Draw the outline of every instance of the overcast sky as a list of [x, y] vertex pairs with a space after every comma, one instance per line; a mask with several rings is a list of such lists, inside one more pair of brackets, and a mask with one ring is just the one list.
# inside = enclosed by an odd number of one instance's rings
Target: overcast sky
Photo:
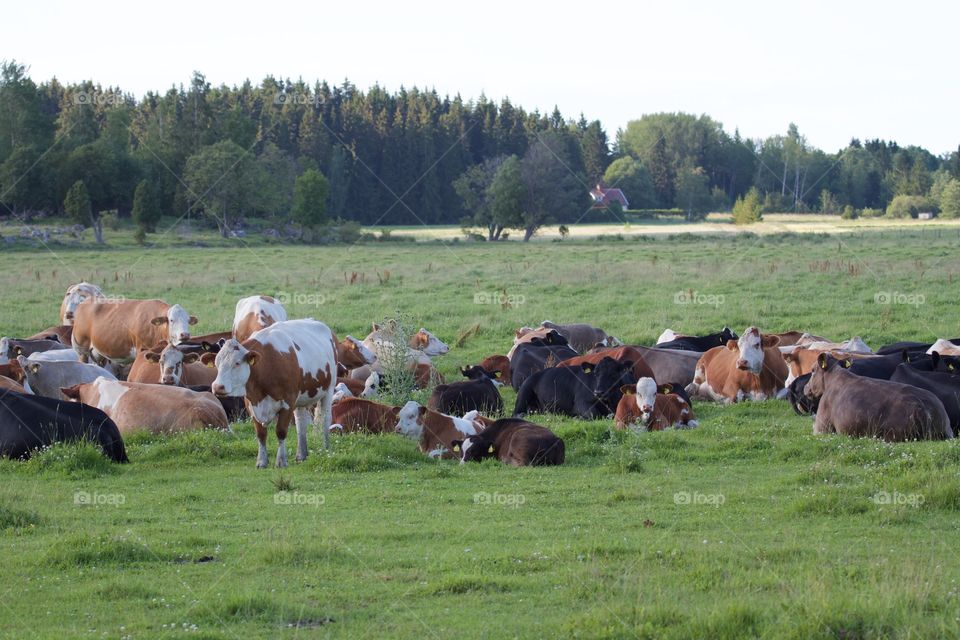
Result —
[[56, 76], [62, 83], [89, 79], [137, 94], [188, 83], [194, 69], [202, 72], [212, 84], [238, 84], [248, 77], [256, 84], [266, 75], [339, 83], [346, 77], [363, 89], [376, 82], [390, 90], [417, 85], [473, 99], [483, 93], [496, 101], [505, 96], [528, 110], [550, 111], [556, 104], [565, 116], [600, 119], [610, 134], [645, 113], [668, 111], [705, 113], [750, 138], [782, 133], [793, 120], [811, 143], [829, 152], [844, 147], [851, 137], [880, 138], [921, 145], [938, 154], [956, 149], [960, 141], [959, 2], [904, 2], [827, 2], [663, 1], [655, 3], [542, 3], [536, 7], [520, 2], [383, 2], [295, 3], [234, 1], [217, 8], [200, 1], [167, 0], [157, 3], [70, 1], [15, 3], [4, 8], [0, 58], [25, 63], [37, 82]]

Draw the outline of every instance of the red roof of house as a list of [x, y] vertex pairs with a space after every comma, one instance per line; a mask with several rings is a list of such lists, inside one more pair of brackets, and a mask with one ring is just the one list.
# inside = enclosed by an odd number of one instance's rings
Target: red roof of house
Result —
[[618, 188], [606, 188], [598, 185], [589, 193], [594, 201], [594, 206], [598, 208], [603, 208], [615, 202], [619, 203], [624, 208], [629, 208], [629, 203], [624, 193]]

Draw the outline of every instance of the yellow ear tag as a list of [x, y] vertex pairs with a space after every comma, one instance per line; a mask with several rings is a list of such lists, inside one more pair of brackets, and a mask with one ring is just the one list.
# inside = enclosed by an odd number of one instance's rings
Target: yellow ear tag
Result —
[[23, 351], [22, 347], [17, 346], [15, 350], [16, 355], [22, 355]]
[[844, 367], [846, 368], [850, 368], [852, 365], [852, 363], [849, 359], [844, 361]]
[[488, 453], [493, 454], [494, 452], [494, 446], [492, 445], [490, 445], [488, 449]]
[[827, 364], [825, 360], [824, 360], [820, 362], [821, 369], [825, 369], [824, 370], [827, 368]]
[[499, 371], [499, 370], [494, 372], [494, 377], [498, 377], [497, 378], [501, 377], [501, 373], [503, 372]]
[[949, 365], [948, 363], [948, 368], [951, 372], [952, 371], [955, 369], [955, 365], [951, 363]]
[[588, 373], [592, 372], [592, 367], [587, 367], [583, 369], [586, 373]]
[[459, 445], [455, 445], [453, 448], [454, 453], [455, 452], [459, 452], [461, 451], [461, 447]]
[[668, 394], [671, 392], [671, 388], [669, 387], [664, 386], [663, 388], [662, 386], [660, 393], [663, 394]]

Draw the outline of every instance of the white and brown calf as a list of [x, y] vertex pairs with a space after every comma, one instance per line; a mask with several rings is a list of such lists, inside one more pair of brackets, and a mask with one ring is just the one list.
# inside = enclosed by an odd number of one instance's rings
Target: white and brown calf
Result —
[[699, 426], [691, 406], [676, 393], [662, 393], [652, 378], [646, 377], [639, 380], [636, 385], [625, 385], [620, 389], [624, 394], [618, 405], [615, 416], [615, 427], [621, 430], [629, 428], [641, 431], [658, 431], [670, 428], [693, 428]]

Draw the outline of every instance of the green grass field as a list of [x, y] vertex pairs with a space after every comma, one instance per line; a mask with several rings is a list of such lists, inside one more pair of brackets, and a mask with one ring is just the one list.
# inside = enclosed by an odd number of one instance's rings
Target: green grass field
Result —
[[[783, 400], [733, 406], [697, 405], [700, 429], [644, 434], [612, 433], [610, 420], [587, 422], [552, 416], [535, 417], [566, 439], [567, 462], [563, 467], [519, 469], [428, 460], [401, 436], [335, 436], [329, 453], [312, 432], [310, 459], [283, 472], [254, 470], [255, 440], [250, 424], [236, 425], [234, 434], [198, 433], [172, 438], [129, 437], [130, 465], [110, 465], [91, 447], [57, 446], [25, 462], [0, 462], [0, 633], [7, 637], [246, 638], [250, 637], [933, 638], [960, 636], [960, 557], [955, 549], [960, 521], [960, 450], [953, 442], [890, 444], [811, 435], [811, 419], [797, 417]], [[960, 271], [956, 230], [899, 229], [838, 235], [678, 236], [621, 240], [486, 244], [368, 244], [351, 247], [252, 246], [138, 249], [125, 241], [99, 252], [82, 249], [0, 252], [1, 334], [27, 335], [55, 323], [62, 292], [73, 282], [90, 279], [111, 294], [178, 301], [200, 318], [196, 333], [227, 329], [237, 298], [254, 293], [280, 295], [291, 317], [315, 316], [343, 335], [365, 336], [371, 322], [401, 312], [452, 344], [437, 366], [451, 380], [460, 366], [509, 349], [513, 328], [542, 321], [591, 321], [627, 342], [651, 344], [664, 328], [700, 333], [755, 324], [766, 330], [802, 329], [838, 339], [860, 334], [872, 347], [897, 340], [960, 336], [955, 294]]]

